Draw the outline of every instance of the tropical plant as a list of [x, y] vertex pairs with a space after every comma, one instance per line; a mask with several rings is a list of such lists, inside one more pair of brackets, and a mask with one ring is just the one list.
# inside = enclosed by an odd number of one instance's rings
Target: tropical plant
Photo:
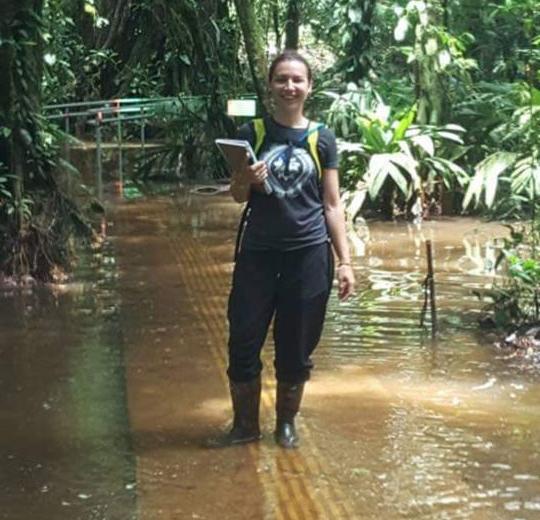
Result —
[[391, 107], [387, 105], [376, 91], [365, 86], [362, 92], [354, 85], [349, 85], [349, 91], [341, 96], [329, 93], [335, 100], [329, 111], [328, 120], [345, 139], [340, 142], [341, 149], [346, 153], [344, 186], [348, 190], [357, 192], [356, 197], [351, 197], [350, 204], [359, 209], [358, 199], [367, 192], [373, 201], [382, 195], [385, 214], [389, 218], [394, 215], [396, 187], [403, 203], [409, 203], [408, 211], [419, 216], [429, 211], [432, 197], [440, 195], [442, 185], [451, 190], [457, 185], [464, 186], [468, 179], [467, 172], [454, 161], [463, 152], [461, 148], [456, 149], [456, 145], [463, 145], [462, 134], [466, 131], [458, 125], [452, 124], [440, 126], [415, 124], [416, 106], [411, 107], [399, 115], [393, 115]]
[[481, 298], [488, 301], [485, 310], [490, 313], [496, 326], [504, 328], [514, 327], [540, 320], [540, 226], [537, 221], [534, 226], [522, 226], [518, 229], [513, 226], [508, 226], [510, 230], [510, 236], [504, 239], [504, 244], [497, 263], [501, 270], [502, 277], [494, 285], [491, 289], [476, 293]]
[[540, 194], [540, 148], [538, 144], [538, 137], [540, 133], [540, 90], [521, 84], [513, 87], [511, 94], [518, 102], [509, 118], [491, 130], [489, 136], [492, 141], [498, 144], [499, 149], [490, 154], [477, 164], [474, 175], [469, 186], [463, 202], [465, 209], [473, 202], [477, 208], [482, 202], [487, 208], [491, 208], [495, 203], [502, 183], [508, 188], [502, 192], [507, 198], [511, 198], [517, 208], [522, 211], [527, 205], [530, 210], [536, 199]]
[[394, 9], [398, 19], [394, 31], [394, 36], [413, 71], [415, 85], [416, 101], [418, 106], [417, 117], [418, 122], [438, 125], [448, 120], [449, 108], [450, 78], [470, 82], [469, 71], [477, 66], [474, 60], [465, 57], [466, 46], [474, 39], [472, 35], [465, 33], [458, 36], [448, 31], [448, 3], [437, 0], [426, 1], [422, 0], [410, 0], [403, 6], [395, 5]]
[[78, 235], [91, 236], [92, 230], [76, 203], [61, 189], [55, 169], [58, 163], [58, 142], [54, 137], [54, 129], [41, 115], [41, 97], [44, 27], [41, 2], [26, 2], [12, 3], [6, 17], [0, 20], [0, 69], [12, 71], [0, 84], [0, 273], [20, 280], [30, 276], [43, 281], [50, 281], [60, 269], [69, 267], [72, 257], [73, 238]]
[[[152, 115], [152, 126], [155, 130], [155, 137], [159, 144], [144, 152], [136, 163], [136, 177], [141, 180], [164, 178], [186, 178], [193, 179], [202, 177], [200, 170], [211, 173], [217, 177], [224, 174], [221, 162], [217, 162], [213, 143], [213, 139], [218, 136], [215, 129], [215, 121], [211, 121], [208, 113], [209, 107], [209, 101], [203, 97], [179, 97], [178, 99], [160, 104], [153, 108]], [[198, 168], [193, 168], [193, 164], [197, 164]]]

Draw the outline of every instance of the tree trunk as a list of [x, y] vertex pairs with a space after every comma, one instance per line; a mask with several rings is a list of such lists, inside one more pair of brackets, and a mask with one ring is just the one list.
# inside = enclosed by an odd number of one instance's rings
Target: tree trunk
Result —
[[264, 112], [268, 112], [268, 99], [265, 85], [267, 66], [267, 62], [263, 43], [264, 41], [255, 11], [255, 4], [250, 0], [234, 0], [242, 32], [250, 69], [252, 77], [254, 89], [261, 104]]
[[51, 281], [56, 267], [69, 267], [71, 257], [69, 244], [74, 228], [88, 236], [92, 231], [74, 203], [65, 197], [58, 188], [53, 172], [54, 149], [43, 141], [43, 123], [41, 119], [41, 92], [43, 65], [42, 35], [44, 31], [42, 20], [43, 0], [14, 0], [3, 4], [4, 16], [0, 22], [0, 36], [5, 43], [0, 46], [0, 128], [0, 159], [3, 169], [8, 171], [14, 178], [7, 188], [11, 195], [0, 202], [0, 269], [4, 274], [20, 279], [28, 274], [42, 281]]
[[301, 0], [289, 0], [288, 3], [285, 27], [286, 40], [285, 41], [285, 48], [290, 49], [298, 49], [299, 43], [299, 35], [301, 12]]
[[271, 8], [272, 10], [272, 14], [273, 28], [275, 35], [275, 41], [276, 49], [280, 50], [281, 48], [282, 36], [280, 20], [280, 13], [279, 6], [277, 2], [273, 3]]
[[[100, 97], [107, 98], [124, 93], [129, 89], [129, 85], [133, 76], [132, 65], [139, 64], [144, 66], [163, 41], [163, 33], [160, 27], [151, 23], [155, 20], [149, 9], [134, 9], [133, 0], [101, 0], [98, 11], [99, 15], [109, 20], [108, 24], [96, 30], [96, 36], [95, 47], [105, 51], [113, 51], [116, 63], [107, 62], [101, 71]], [[138, 31], [139, 27], [144, 30]]]
[[77, 32], [85, 46], [89, 48], [94, 48], [96, 44], [96, 33], [94, 27], [93, 18], [91, 14], [85, 11], [85, 6], [86, 0], [65, 0], [62, 4], [62, 9], [68, 17], [70, 17], [74, 22]]
[[[167, 38], [180, 47], [180, 43], [189, 42], [191, 48], [179, 48], [177, 52], [182, 52], [189, 56], [191, 66], [186, 68], [186, 73], [190, 74], [188, 79], [189, 93], [207, 97], [206, 114], [196, 114], [200, 119], [199, 124], [186, 129], [182, 154], [183, 160], [183, 168], [189, 178], [197, 177], [200, 181], [209, 180], [200, 177], [218, 169], [214, 165], [208, 165], [208, 157], [213, 149], [213, 141], [215, 137], [232, 136], [236, 130], [232, 122], [225, 112], [225, 92], [234, 88], [231, 84], [224, 85], [228, 78], [224, 73], [222, 63], [234, 63], [237, 52], [234, 35], [225, 31], [217, 33], [216, 28], [230, 26], [230, 16], [226, 0], [203, 0], [196, 5], [190, 2], [180, 0], [162, 4], [163, 26], [168, 28]], [[178, 25], [166, 24], [164, 20], [176, 20]], [[180, 29], [184, 29], [187, 33], [178, 34]]]
[[347, 81], [358, 83], [360, 81], [366, 78], [372, 67], [369, 53], [372, 43], [371, 39], [372, 35], [373, 16], [374, 16], [377, 0], [355, 0], [354, 6], [350, 6], [346, 11], [347, 21], [351, 33], [351, 38], [345, 49], [345, 61], [346, 77]]
[[[427, 49], [428, 40], [435, 38], [439, 47], [442, 43], [429, 31], [423, 30], [417, 31], [416, 36], [415, 47], [418, 58], [416, 64], [417, 69], [415, 73], [416, 81], [415, 91], [416, 89], [418, 108], [417, 121], [422, 124], [441, 125], [447, 118], [446, 87], [444, 74], [437, 65], [437, 53], [433, 56], [428, 54]], [[429, 19], [428, 26], [442, 26], [444, 22], [443, 0], [431, 0], [428, 4], [428, 13]]]
[[102, 2], [103, 13], [98, 13], [110, 21], [98, 34], [97, 39], [97, 45], [102, 49], [116, 49], [121, 47], [125, 47], [127, 42], [125, 40], [128, 27], [128, 21], [132, 15], [132, 0], [107, 0]]
[[[9, 135], [0, 136], [0, 160], [13, 176], [12, 193], [17, 211], [15, 213], [15, 227], [20, 233], [24, 226], [23, 203], [25, 178], [35, 173], [36, 163], [39, 159], [36, 155], [36, 148], [40, 138], [36, 122], [36, 116], [41, 110], [42, 44], [39, 21], [43, 6], [43, 0], [20, 0], [7, 2], [4, 7], [4, 16], [0, 25], [0, 37], [4, 40], [11, 40], [13, 44], [5, 44], [0, 47], [0, 77], [4, 78], [0, 88], [0, 127], [4, 127]], [[30, 41], [35, 45], [26, 45]]]
[[443, 0], [442, 2], [443, 18], [443, 25], [446, 30], [449, 30], [450, 26], [450, 13], [449, 9], [448, 0]]

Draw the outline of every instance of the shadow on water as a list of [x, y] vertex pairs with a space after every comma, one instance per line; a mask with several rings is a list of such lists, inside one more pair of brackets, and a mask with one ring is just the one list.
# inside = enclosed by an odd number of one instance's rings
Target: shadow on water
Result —
[[122, 336], [118, 326], [118, 304], [115, 284], [116, 270], [111, 250], [106, 251], [87, 260], [77, 274], [78, 282], [55, 288], [36, 288], [32, 290], [0, 291], [0, 352], [2, 363], [0, 370], [1, 427], [0, 432], [0, 517], [11, 520], [44, 519], [136, 519], [135, 466], [126, 403], [125, 369]]

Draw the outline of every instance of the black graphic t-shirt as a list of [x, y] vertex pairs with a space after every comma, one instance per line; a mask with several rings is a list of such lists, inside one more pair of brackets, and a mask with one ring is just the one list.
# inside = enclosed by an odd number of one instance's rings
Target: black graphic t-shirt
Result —
[[[242, 241], [242, 248], [262, 250], [261, 249], [291, 250], [322, 243], [328, 240], [328, 232], [324, 216], [322, 197], [322, 179], [318, 178], [317, 168], [309, 150], [306, 137], [307, 129], [286, 127], [270, 119], [265, 119], [266, 132], [264, 141], [258, 153], [258, 159], [267, 162], [269, 174], [268, 181], [272, 188], [272, 193], [268, 195], [252, 191], [250, 199], [250, 212]], [[333, 132], [323, 126], [319, 129], [318, 146], [319, 158], [322, 170], [338, 167], [336, 140]], [[240, 128], [238, 138], [247, 140], [255, 147], [255, 134], [253, 124], [249, 123]]]

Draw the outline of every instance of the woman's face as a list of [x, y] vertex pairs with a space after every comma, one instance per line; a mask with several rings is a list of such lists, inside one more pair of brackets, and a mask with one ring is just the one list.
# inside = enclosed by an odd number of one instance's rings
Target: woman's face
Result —
[[286, 60], [279, 63], [275, 68], [269, 84], [271, 95], [278, 109], [287, 110], [302, 108], [305, 100], [311, 91], [312, 84], [308, 77], [308, 71], [306, 65], [300, 61], [292, 60]]

